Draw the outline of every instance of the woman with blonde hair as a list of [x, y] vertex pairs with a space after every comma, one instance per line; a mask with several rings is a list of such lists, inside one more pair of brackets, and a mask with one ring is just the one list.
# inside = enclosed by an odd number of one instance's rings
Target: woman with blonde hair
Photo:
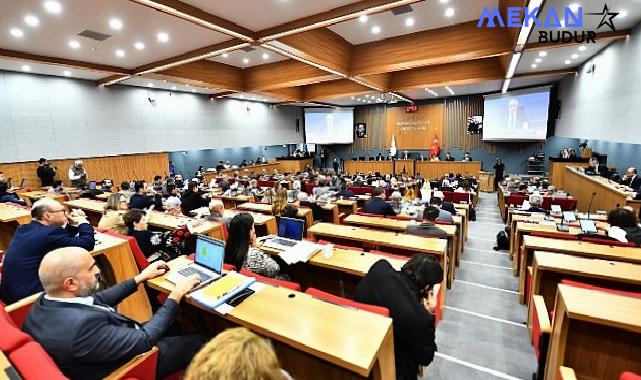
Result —
[[286, 380], [291, 378], [285, 371], [281, 369], [277, 358], [270, 344], [266, 339], [255, 334], [243, 327], [238, 327], [225, 330], [207, 343], [196, 355], [187, 369], [184, 379], [189, 380]]
[[403, 203], [411, 203], [414, 201], [415, 197], [415, 193], [413, 187], [408, 187], [406, 190], [403, 201], [405, 202]]
[[98, 224], [98, 228], [106, 229], [121, 234], [126, 235], [128, 230], [123, 220], [123, 215], [128, 209], [128, 205], [126, 196], [120, 193], [112, 193], [109, 197], [107, 202], [104, 207], [103, 214]]
[[275, 197], [274, 197], [272, 205], [272, 216], [280, 216], [283, 210], [288, 202], [287, 195], [287, 191], [283, 187], [279, 187], [276, 191]]

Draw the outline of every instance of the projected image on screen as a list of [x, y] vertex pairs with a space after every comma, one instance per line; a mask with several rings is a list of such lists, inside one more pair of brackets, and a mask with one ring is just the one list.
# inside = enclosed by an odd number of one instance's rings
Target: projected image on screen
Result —
[[532, 140], [545, 140], [547, 131], [549, 100], [549, 88], [544, 88], [500, 95], [486, 96], [484, 104], [484, 117], [483, 140], [525, 141]]
[[349, 108], [339, 109], [309, 108], [305, 108], [305, 122], [306, 142], [309, 144], [348, 144], [353, 143], [354, 125], [353, 109]]

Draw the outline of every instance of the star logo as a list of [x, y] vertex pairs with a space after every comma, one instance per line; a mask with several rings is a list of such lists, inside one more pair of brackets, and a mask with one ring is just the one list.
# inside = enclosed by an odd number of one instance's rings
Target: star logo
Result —
[[601, 22], [599, 24], [597, 28], [597, 30], [601, 28], [603, 25], [607, 26], [614, 32], [616, 32], [615, 25], [614, 27], [613, 19], [620, 13], [616, 12], [610, 12], [610, 10], [607, 4], [607, 2], [604, 6], [603, 11], [600, 13], [585, 13], [588, 15], [597, 15], [602, 16]]

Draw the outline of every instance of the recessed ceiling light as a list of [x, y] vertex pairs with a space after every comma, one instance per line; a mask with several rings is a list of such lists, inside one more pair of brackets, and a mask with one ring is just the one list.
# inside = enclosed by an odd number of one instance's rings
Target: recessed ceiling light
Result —
[[577, 3], [573, 3], [569, 5], [569, 9], [576, 13], [581, 6]]
[[64, 76], [69, 77], [71, 76], [71, 72], [67, 70], [66, 69], [63, 73]]
[[454, 8], [450, 7], [445, 10], [445, 16], [448, 17], [453, 17], [455, 13], [455, 12]]
[[577, 54], [572, 54], [571, 58], [574, 59], [576, 59], [580, 56]]
[[24, 20], [27, 25], [31, 27], [37, 27], [39, 24], [39, 20], [36, 16], [30, 15], [28, 15], [24, 17]]
[[78, 49], [80, 47], [80, 43], [78, 41], [74, 40], [70, 40], [68, 43], [68, 46], [74, 49]]
[[240, 99], [244, 99], [244, 95], [240, 95], [239, 97]]
[[262, 59], [265, 60], [269, 59], [269, 54], [265, 53], [262, 54]]
[[30, 72], [31, 71], [31, 67], [28, 65], [24, 65], [21, 67], [22, 71], [26, 72]]
[[169, 41], [169, 36], [168, 34], [164, 32], [161, 32], [157, 34], [157, 40], [160, 42], [165, 43]]
[[569, 59], [567, 59], [563, 62], [567, 65], [568, 65], [572, 63], [573, 62]]
[[224, 58], [226, 58], [230, 55], [227, 53], [223, 53], [222, 56]]
[[414, 26], [415, 22], [415, 19], [411, 17], [409, 17], [405, 20], [405, 24], [407, 27], [411, 27]]
[[449, 0], [440, 0], [440, 3], [445, 4], [449, 2]]
[[537, 64], [533, 64], [530, 66], [534, 69], [538, 68], [537, 67]]
[[17, 28], [12, 28], [11, 30], [10, 28], [10, 33], [13, 37], [20, 38], [24, 36], [24, 32], [21, 29]]
[[136, 42], [134, 45], [134, 47], [138, 50], [143, 50], [145, 47], [144, 43], [140, 42]]
[[248, 58], [245, 58], [241, 61], [245, 64], [248, 64], [250, 62]]
[[366, 15], [362, 15], [360, 16], [359, 16], [358, 20], [362, 23], [363, 23], [367, 22], [368, 18], [368, 16]]
[[585, 51], [587, 49], [586, 46], [581, 46], [577, 49], [580, 51]]
[[109, 25], [112, 29], [117, 30], [123, 29], [122, 28], [123, 24], [121, 20], [116, 18], [113, 18], [109, 20]]
[[452, 95], [454, 95], [455, 94], [453, 90], [448, 86], [445, 86], [445, 89]]
[[542, 58], [536, 58], [535, 61], [537, 63], [541, 63], [542, 62]]
[[194, 89], [192, 89], [191, 92], [194, 93], [197, 91]]
[[351, 100], [354, 100], [355, 98], [355, 96], [351, 96]]
[[153, 83], [149, 83], [148, 82], [147, 87], [153, 88], [154, 86], [154, 84]]
[[540, 51], [538, 55], [540, 56], [538, 57], [546, 57], [547, 55], [547, 51]]
[[186, 84], [186, 87], [190, 87], [190, 85], [188, 84]]
[[171, 88], [172, 90], [176, 90], [176, 86], [172, 86]]
[[44, 7], [47, 12], [56, 14], [61, 12], [62, 7], [61, 6], [57, 1], [50, 0], [43, 3]]
[[378, 26], [374, 26], [371, 28], [371, 32], [374, 34], [379, 34], [381, 32], [381, 28]]
[[115, 54], [116, 56], [121, 58], [125, 56], [125, 51], [121, 49], [117, 49], [115, 52]]
[[359, 98], [355, 99], [360, 102], [362, 100]]
[[367, 94], [366, 93], [365, 98], [369, 98], [369, 94]]
[[627, 16], [628, 14], [629, 13], [625, 10], [621, 10], [618, 15], [619, 17], [623, 18]]

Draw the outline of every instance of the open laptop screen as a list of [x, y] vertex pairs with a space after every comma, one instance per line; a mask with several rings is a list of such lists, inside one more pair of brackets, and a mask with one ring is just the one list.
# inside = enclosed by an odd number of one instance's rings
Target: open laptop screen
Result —
[[219, 274], [222, 273], [224, 254], [224, 241], [213, 239], [198, 234], [196, 244], [195, 263], [203, 266]]
[[281, 217], [279, 220], [278, 230], [278, 234], [280, 237], [292, 239], [297, 240], [303, 240], [304, 220], [289, 218]]

